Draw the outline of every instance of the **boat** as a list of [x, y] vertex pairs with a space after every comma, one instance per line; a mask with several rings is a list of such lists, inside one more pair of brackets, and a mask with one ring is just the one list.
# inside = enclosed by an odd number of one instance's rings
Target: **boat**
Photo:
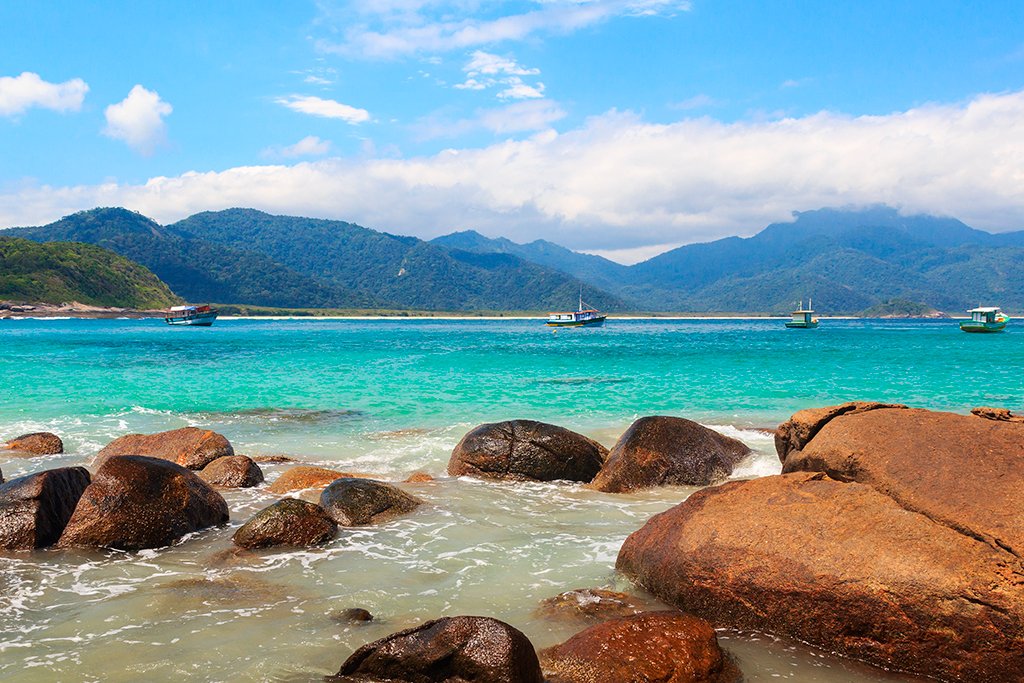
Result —
[[171, 307], [165, 314], [164, 321], [170, 325], [203, 326], [211, 326], [217, 317], [219, 312], [215, 309], [208, 305], [186, 305]]
[[550, 312], [545, 324], [551, 327], [599, 327], [603, 325], [607, 316], [596, 309], [586, 305], [582, 298], [582, 290], [581, 288], [578, 310], [568, 312]]
[[806, 310], [801, 299], [799, 308], [791, 313], [792, 318], [785, 323], [785, 327], [791, 329], [813, 329], [818, 327], [818, 319], [813, 317], [814, 313], [811, 300], [809, 300]]
[[971, 319], [960, 321], [959, 326], [962, 331], [972, 333], [989, 333], [1000, 332], [1004, 330], [1010, 318], [997, 307], [982, 307], [978, 307], [967, 311], [971, 315]]

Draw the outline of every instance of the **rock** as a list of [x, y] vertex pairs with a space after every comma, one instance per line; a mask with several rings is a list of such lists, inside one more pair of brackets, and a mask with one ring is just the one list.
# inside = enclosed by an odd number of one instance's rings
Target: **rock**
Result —
[[537, 611], [537, 615], [548, 618], [565, 618], [593, 623], [638, 614], [645, 610], [627, 594], [603, 589], [575, 589], [543, 600]]
[[362, 478], [366, 475], [348, 473], [320, 467], [306, 466], [299, 466], [290, 469], [281, 474], [266, 490], [271, 493], [283, 494], [306, 489], [322, 489], [332, 482], [340, 478]]
[[0, 549], [19, 550], [47, 547], [56, 542], [66, 526], [83, 492], [90, 483], [90, 474], [82, 467], [52, 469], [20, 477], [0, 485]]
[[405, 479], [405, 483], [424, 483], [434, 481], [434, 477], [426, 473], [422, 472], [413, 472], [409, 477]]
[[504, 422], [480, 425], [466, 434], [453, 451], [446, 471], [453, 476], [470, 476], [494, 479], [543, 481], [564, 480], [583, 482], [590, 482], [600, 469], [608, 450], [591, 439], [561, 427], [530, 420], [513, 420]]
[[613, 447], [604, 466], [591, 484], [591, 488], [601, 491], [617, 493], [658, 486], [673, 485], [704, 486], [722, 481], [729, 476], [735, 466], [750, 453], [750, 449], [740, 441], [720, 434], [692, 421], [676, 417], [653, 416], [641, 418], [633, 423]]
[[263, 605], [288, 599], [290, 590], [281, 585], [271, 583], [252, 575], [243, 574], [213, 577], [194, 577], [174, 580], [160, 585], [156, 588], [177, 605], [177, 610], [181, 610], [183, 602], [209, 605], [211, 603], [237, 609], [240, 604], [255, 605]]
[[226, 523], [229, 518], [228, 507], [222, 496], [191, 471], [167, 460], [141, 456], [114, 456], [105, 460], [82, 495], [58, 543], [62, 547], [80, 546], [135, 550], [168, 546], [188, 533]]
[[901, 409], [907, 407], [899, 404], [889, 404], [874, 402], [849, 402], [844, 404], [820, 408], [814, 408], [798, 411], [789, 420], [778, 427], [775, 433], [775, 447], [781, 462], [784, 462], [789, 452], [800, 449], [814, 437], [821, 428], [831, 420], [842, 415], [846, 415], [886, 408]]
[[548, 683], [728, 683], [739, 680], [740, 673], [718, 645], [715, 631], [707, 621], [686, 613], [671, 611], [658, 611], [623, 617], [592, 626], [559, 645], [539, 652], [540, 660]]
[[836, 482], [821, 473], [795, 473], [726, 484], [696, 492], [679, 505], [655, 517], [627, 539], [619, 553], [617, 568], [664, 601], [707, 619], [717, 626], [763, 631], [789, 637], [888, 668], [950, 680], [986, 682], [1006, 681], [1005, 673], [1024, 671], [1024, 568], [1019, 559], [905, 509], [865, 484]]
[[220, 457], [234, 455], [233, 447], [225, 437], [215, 432], [194, 427], [188, 427], [149, 435], [141, 434], [130, 434], [116, 439], [101, 450], [97, 457], [96, 464], [101, 465], [110, 457], [126, 455], [137, 455], [168, 460], [189, 469], [198, 470]]
[[1024, 423], [996, 421], [973, 416], [916, 409], [877, 409], [867, 412], [845, 415], [829, 421], [801, 450], [789, 452], [784, 464], [783, 472], [806, 471], [827, 473], [830, 478], [867, 484], [898, 502], [902, 507], [923, 514], [941, 524], [1013, 553], [1020, 559], [1024, 554]]
[[258, 455], [251, 458], [254, 462], [262, 464], [267, 464], [290, 463], [299, 462], [298, 460], [289, 456], [279, 455]]
[[1010, 410], [1003, 408], [981, 407], [976, 407], [970, 411], [973, 415], [987, 419], [992, 420], [1010, 422], [1024, 422], [1024, 416], [1014, 415]]
[[508, 624], [487, 617], [457, 616], [429, 621], [417, 627], [392, 634], [358, 649], [343, 665], [333, 681], [387, 681], [397, 683], [544, 683], [535, 649], [525, 635]]
[[197, 475], [211, 485], [228, 488], [246, 488], [256, 486], [264, 481], [264, 475], [259, 466], [250, 458], [240, 455], [222, 456], [206, 465]]
[[34, 455], [50, 455], [63, 453], [63, 442], [57, 435], [46, 432], [37, 432], [23, 435], [9, 441], [4, 445], [3, 449]]
[[339, 623], [349, 623], [354, 624], [371, 622], [374, 618], [368, 610], [361, 608], [348, 608], [331, 613], [330, 617], [332, 621]]
[[334, 538], [338, 527], [318, 505], [302, 500], [286, 498], [258, 512], [235, 532], [232, 540], [235, 545], [248, 549], [257, 549], [275, 546], [308, 547], [325, 543]]
[[411, 511], [420, 505], [422, 501], [389, 484], [371, 479], [343, 478], [334, 481], [322, 492], [319, 501], [321, 507], [339, 526], [361, 526], [381, 522]]

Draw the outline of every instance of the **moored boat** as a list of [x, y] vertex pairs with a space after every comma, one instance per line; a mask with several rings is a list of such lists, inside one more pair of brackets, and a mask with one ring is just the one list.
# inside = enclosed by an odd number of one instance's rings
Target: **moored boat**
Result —
[[219, 312], [215, 309], [208, 305], [186, 305], [171, 307], [166, 313], [164, 319], [167, 324], [172, 325], [203, 326], [211, 326], [217, 317]]
[[987, 333], [1000, 332], [1004, 330], [1010, 318], [997, 307], [977, 307], [968, 311], [971, 315], [971, 319], [960, 321], [959, 326], [962, 331], [972, 333]]
[[545, 324], [552, 327], [598, 327], [602, 326], [607, 316], [589, 305], [585, 308], [585, 303], [582, 299], [582, 292], [581, 290], [578, 308], [576, 311], [563, 312], [550, 312]]
[[812, 307], [812, 301], [809, 299], [807, 308], [805, 309], [801, 300], [799, 308], [791, 313], [792, 318], [785, 323], [785, 327], [791, 329], [812, 329], [818, 327], [818, 319], [813, 317], [815, 312]]

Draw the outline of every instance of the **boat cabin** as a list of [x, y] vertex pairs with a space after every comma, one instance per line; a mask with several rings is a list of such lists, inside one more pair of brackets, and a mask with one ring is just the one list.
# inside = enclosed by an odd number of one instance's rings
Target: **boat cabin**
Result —
[[1001, 316], [1001, 310], [997, 307], [979, 307], [968, 311], [971, 315], [971, 321], [978, 323], [998, 323]]

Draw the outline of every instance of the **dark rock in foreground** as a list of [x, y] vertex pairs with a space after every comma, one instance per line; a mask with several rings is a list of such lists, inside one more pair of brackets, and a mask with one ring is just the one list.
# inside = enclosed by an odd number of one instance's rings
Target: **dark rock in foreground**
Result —
[[337, 675], [328, 679], [336, 682], [453, 683], [544, 683], [534, 647], [523, 633], [503, 622], [486, 617], [458, 616], [429, 621], [420, 626], [393, 634], [358, 649], [342, 666]]
[[574, 589], [543, 600], [536, 612], [538, 616], [573, 620], [593, 623], [642, 613], [644, 610], [629, 594], [602, 589]]
[[547, 683], [731, 683], [740, 679], [739, 672], [719, 646], [714, 629], [707, 621], [686, 613], [670, 611], [642, 613], [609, 621], [590, 627], [561, 644], [539, 652]]
[[731, 474], [735, 466], [750, 453], [750, 449], [740, 441], [720, 434], [695, 422], [677, 417], [652, 416], [638, 419], [626, 431], [611, 450], [603, 467], [591, 484], [595, 490], [617, 493], [652, 487], [671, 485], [705, 486], [723, 481]]
[[471, 476], [493, 479], [547, 481], [562, 480], [590, 482], [600, 469], [608, 450], [591, 439], [559, 426], [528, 420], [513, 420], [504, 422], [480, 425], [466, 434], [453, 451], [447, 471], [453, 476]]
[[264, 475], [261, 469], [252, 459], [242, 455], [222, 456], [211, 462], [198, 472], [198, 476], [211, 485], [226, 488], [246, 488], [256, 486], [264, 481]]
[[166, 460], [140, 456], [115, 456], [107, 459], [96, 472], [91, 483], [85, 490], [58, 543], [62, 547], [79, 546], [134, 550], [168, 546], [188, 533], [228, 522], [229, 516], [227, 504], [222, 497], [192, 471]]
[[198, 470], [220, 457], [234, 455], [233, 447], [225, 437], [215, 432], [194, 427], [188, 427], [149, 435], [141, 434], [129, 434], [116, 439], [101, 450], [97, 457], [96, 464], [101, 465], [107, 458], [125, 455], [138, 455], [166, 460], [190, 469]]
[[9, 441], [4, 445], [4, 449], [32, 455], [50, 455], [63, 453], [63, 442], [57, 435], [46, 432], [37, 432], [23, 435]]
[[88, 471], [80, 467], [54, 469], [20, 477], [0, 485], [0, 549], [29, 549], [46, 547], [56, 543], [67, 524], [82, 494], [91, 481]]
[[233, 540], [235, 545], [248, 549], [256, 549], [276, 546], [307, 547], [322, 544], [334, 538], [337, 530], [337, 525], [320, 506], [303, 500], [286, 498], [258, 512], [234, 533]]
[[412, 511], [421, 504], [420, 500], [389, 484], [372, 479], [343, 478], [333, 481], [320, 495], [320, 506], [339, 526], [361, 526], [381, 522]]
[[867, 485], [837, 482], [820, 473], [799, 473], [731, 483], [698, 491], [681, 504], [657, 516], [625, 540], [616, 567], [663, 600], [723, 626], [764, 631], [798, 639], [841, 654], [894, 669], [955, 681], [989, 682], [1008, 681], [1007, 672], [1024, 672], [1024, 566], [1016, 557], [909, 511]]

